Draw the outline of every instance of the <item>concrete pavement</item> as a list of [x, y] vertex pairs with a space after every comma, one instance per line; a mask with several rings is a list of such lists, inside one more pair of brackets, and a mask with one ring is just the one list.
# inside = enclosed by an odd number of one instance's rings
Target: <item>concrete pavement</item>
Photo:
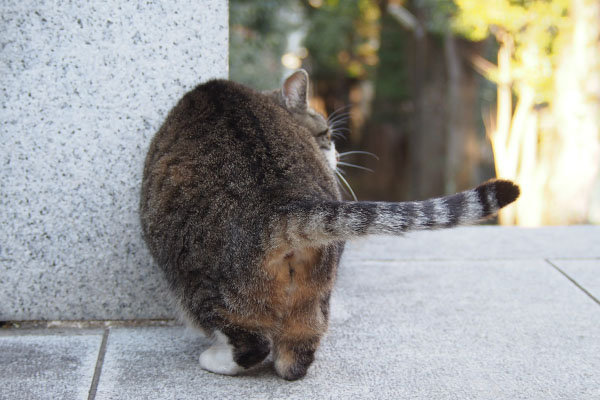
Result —
[[331, 326], [305, 379], [289, 383], [275, 376], [270, 360], [245, 376], [227, 377], [204, 372], [198, 365], [198, 356], [208, 345], [207, 340], [193, 335], [172, 321], [53, 323], [54, 328], [36, 328], [29, 322], [22, 328], [0, 328], [0, 399], [409, 399], [600, 399], [600, 260], [600, 227], [583, 226], [534, 229], [479, 227], [413, 234], [402, 238], [378, 237], [350, 244], [344, 258], [332, 302]]

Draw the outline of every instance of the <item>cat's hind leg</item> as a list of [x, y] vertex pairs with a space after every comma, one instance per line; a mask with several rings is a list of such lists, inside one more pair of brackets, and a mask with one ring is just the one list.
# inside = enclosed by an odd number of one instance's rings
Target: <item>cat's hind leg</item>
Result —
[[[274, 366], [278, 375], [287, 380], [296, 380], [305, 376], [309, 367], [315, 359], [314, 355], [319, 345], [321, 337], [325, 334], [328, 322], [330, 292], [323, 292], [320, 300], [312, 299], [306, 302], [298, 301], [291, 310], [287, 317], [282, 322], [282, 327], [273, 340], [273, 350]], [[302, 292], [298, 289], [297, 293]]]
[[215, 342], [206, 350], [200, 355], [200, 366], [204, 369], [215, 373], [227, 375], [236, 375], [263, 361], [270, 352], [270, 343], [264, 336], [238, 328], [232, 327], [226, 327], [221, 331], [216, 329], [214, 333]]
[[287, 380], [296, 380], [305, 376], [309, 367], [314, 360], [314, 354], [320, 341], [320, 337], [316, 336], [311, 338], [307, 338], [302, 340], [278, 340], [274, 346], [274, 363], [275, 369], [278, 375]]

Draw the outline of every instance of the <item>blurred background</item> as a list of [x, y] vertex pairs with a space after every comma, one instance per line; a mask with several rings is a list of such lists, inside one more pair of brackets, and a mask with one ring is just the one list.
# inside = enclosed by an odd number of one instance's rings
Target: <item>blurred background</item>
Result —
[[348, 166], [341, 167], [359, 200], [415, 200], [457, 192], [496, 176], [514, 180], [522, 186], [521, 199], [498, 217], [501, 224], [529, 226], [600, 223], [600, 0], [261, 0], [230, 0], [230, 78], [258, 89], [274, 89], [297, 68], [306, 68], [311, 78], [311, 105], [336, 120], [336, 129], [345, 137], [335, 140], [339, 152], [360, 150], [375, 154], [379, 159], [360, 152], [346, 156], [343, 161], [372, 169], [374, 173]]

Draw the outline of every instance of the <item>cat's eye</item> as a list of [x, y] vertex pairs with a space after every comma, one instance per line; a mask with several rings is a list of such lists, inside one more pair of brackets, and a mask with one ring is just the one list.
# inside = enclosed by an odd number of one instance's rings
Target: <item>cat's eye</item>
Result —
[[327, 135], [327, 134], [329, 130], [330, 129], [327, 129], [323, 131], [317, 134], [317, 135], [315, 136], [319, 138], [324, 136]]

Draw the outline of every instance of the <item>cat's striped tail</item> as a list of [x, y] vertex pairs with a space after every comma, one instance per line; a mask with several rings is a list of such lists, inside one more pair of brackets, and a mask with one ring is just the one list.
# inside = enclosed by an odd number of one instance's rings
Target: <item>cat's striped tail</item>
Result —
[[520, 193], [519, 187], [511, 181], [503, 180], [491, 180], [473, 189], [445, 197], [421, 201], [393, 203], [389, 202], [357, 202], [329, 201], [319, 202], [311, 201], [290, 203], [281, 210], [283, 220], [277, 236], [292, 245], [301, 245], [320, 244], [374, 234], [382, 234], [399, 235], [407, 231], [446, 228], [462, 225], [472, 224], [492, 216], [500, 209], [516, 200]]

